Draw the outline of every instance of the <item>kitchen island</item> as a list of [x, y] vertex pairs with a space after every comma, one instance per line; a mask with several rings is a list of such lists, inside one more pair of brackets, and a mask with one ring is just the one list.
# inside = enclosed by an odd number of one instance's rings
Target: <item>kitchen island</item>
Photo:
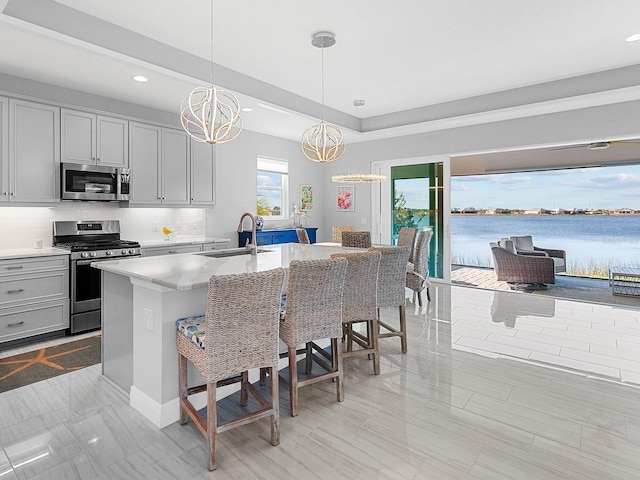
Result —
[[[360, 251], [359, 249], [291, 243], [259, 248], [257, 255], [250, 255], [244, 248], [167, 256], [134, 258], [94, 263], [94, 267], [102, 270], [102, 329], [103, 375], [129, 395], [131, 405], [161, 429], [179, 419], [178, 384], [178, 364], [175, 320], [182, 317], [203, 314], [205, 310], [206, 294], [210, 276], [263, 271], [281, 267], [287, 268], [291, 260], [327, 259], [332, 253]], [[189, 378], [197, 378], [196, 369], [190, 369]]]

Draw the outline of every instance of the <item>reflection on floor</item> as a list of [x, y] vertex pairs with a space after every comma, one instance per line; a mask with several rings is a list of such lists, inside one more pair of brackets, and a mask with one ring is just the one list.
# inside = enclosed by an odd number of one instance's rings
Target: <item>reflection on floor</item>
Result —
[[[370, 361], [350, 357], [345, 364], [345, 402], [337, 404], [333, 384], [323, 383], [301, 389], [300, 417], [290, 418], [283, 411], [280, 447], [270, 446], [268, 422], [258, 422], [219, 435], [219, 471], [208, 474], [204, 439], [192, 424], [156, 429], [128, 406], [128, 399], [101, 377], [99, 365], [0, 395], [0, 477], [7, 478], [175, 479], [186, 478], [292, 479], [296, 478], [461, 479], [640, 479], [640, 309], [599, 305], [505, 292], [432, 284], [432, 302], [422, 308], [408, 303], [409, 352], [402, 356], [398, 339], [381, 340], [382, 375], [372, 376]], [[386, 321], [397, 317], [397, 311], [383, 311]]]

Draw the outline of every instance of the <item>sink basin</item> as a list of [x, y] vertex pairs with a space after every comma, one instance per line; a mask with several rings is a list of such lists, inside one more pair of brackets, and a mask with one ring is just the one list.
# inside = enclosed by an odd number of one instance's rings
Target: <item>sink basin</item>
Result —
[[[245, 255], [248, 255], [252, 252], [243, 247], [241, 248], [216, 250], [204, 252], [196, 253], [196, 255], [200, 255], [210, 257], [225, 257]], [[257, 248], [257, 253], [269, 252], [271, 250]]]

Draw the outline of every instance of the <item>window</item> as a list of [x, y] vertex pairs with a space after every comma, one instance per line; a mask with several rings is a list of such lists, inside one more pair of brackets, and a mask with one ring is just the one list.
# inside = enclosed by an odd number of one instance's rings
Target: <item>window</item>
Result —
[[262, 158], [258, 157], [257, 162], [257, 215], [274, 219], [283, 219], [288, 218], [288, 162], [284, 161]]

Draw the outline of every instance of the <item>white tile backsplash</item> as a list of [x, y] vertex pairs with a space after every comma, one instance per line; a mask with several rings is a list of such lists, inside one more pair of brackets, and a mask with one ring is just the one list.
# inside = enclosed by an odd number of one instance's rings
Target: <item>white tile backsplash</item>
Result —
[[[144, 241], [163, 240], [162, 226], [166, 226], [182, 238], [206, 236], [206, 213], [204, 209], [194, 208], [120, 208], [117, 204], [103, 203], [93, 203], [82, 204], [74, 203], [63, 203], [55, 207], [0, 207], [0, 220], [4, 234], [0, 236], [0, 249], [30, 248], [36, 240], [42, 240], [44, 248], [52, 245], [52, 226], [54, 221], [95, 220], [120, 220], [122, 238], [135, 241]], [[153, 231], [153, 224], [157, 224], [157, 231]]]

